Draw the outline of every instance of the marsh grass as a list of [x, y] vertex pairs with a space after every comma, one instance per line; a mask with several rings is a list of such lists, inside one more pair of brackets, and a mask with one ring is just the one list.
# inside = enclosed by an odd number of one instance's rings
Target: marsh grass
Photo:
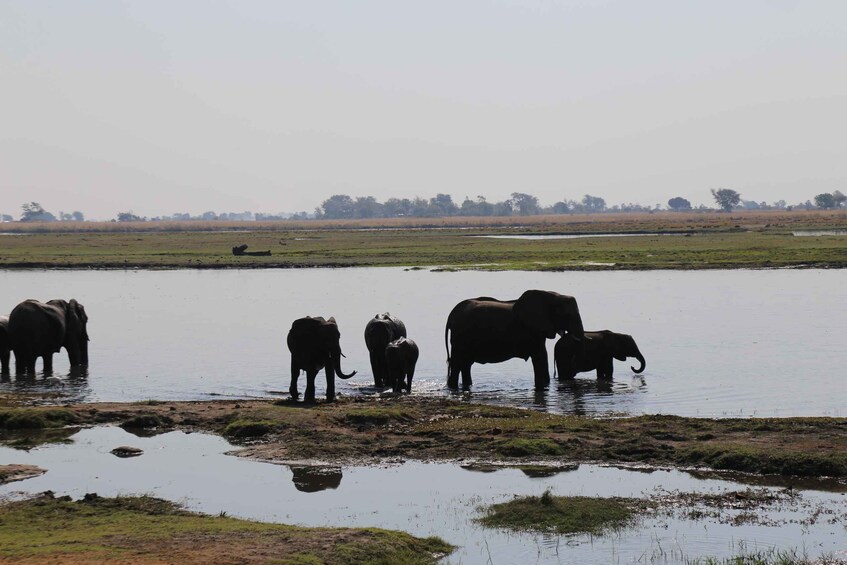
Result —
[[[313, 222], [226, 222], [146, 223], [128, 225], [105, 223], [12, 224], [7, 229], [30, 234], [25, 237], [1, 236], [4, 252], [0, 258], [0, 267], [33, 268], [236, 268], [374, 266], [438, 267], [442, 270], [470, 269], [509, 270], [688, 269], [806, 266], [841, 267], [847, 265], [844, 237], [794, 237], [791, 230], [809, 228], [826, 229], [847, 228], [847, 212], [782, 213], [684, 214], [606, 214], [590, 216], [547, 216], [523, 218], [463, 218]], [[654, 236], [555, 240], [494, 239], [468, 236], [513, 234], [537, 235], [590, 233], [687, 234], [691, 237]], [[270, 257], [235, 257], [230, 248], [241, 243], [255, 250], [272, 250]]]
[[0, 505], [0, 561], [59, 562], [81, 563], [94, 561], [191, 563], [268, 561], [269, 555], [278, 563], [394, 563], [411, 565], [435, 563], [438, 558], [452, 551], [452, 547], [438, 538], [416, 538], [406, 533], [377, 529], [307, 528], [247, 521], [220, 516], [209, 516], [190, 513], [169, 502], [147, 496], [107, 498], [90, 495], [75, 503], [67, 497], [55, 498], [51, 496]]
[[563, 497], [553, 496], [549, 490], [538, 496], [520, 497], [508, 502], [492, 505], [478, 521], [485, 526], [524, 531], [536, 531], [563, 534], [584, 534], [600, 535], [630, 526], [641, 510], [646, 509], [645, 503], [636, 499], [573, 496]]

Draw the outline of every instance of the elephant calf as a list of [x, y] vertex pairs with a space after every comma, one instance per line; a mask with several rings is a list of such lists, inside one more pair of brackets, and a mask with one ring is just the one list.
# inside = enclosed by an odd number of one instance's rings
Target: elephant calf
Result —
[[628, 357], [634, 357], [641, 363], [640, 368], [630, 367], [636, 373], [642, 373], [646, 366], [645, 360], [634, 340], [630, 335], [604, 330], [602, 331], [586, 331], [584, 335], [585, 339], [580, 342], [567, 335], [560, 338], [555, 345], [554, 352], [554, 357], [556, 368], [561, 378], [572, 379], [578, 373], [596, 370], [598, 379], [611, 380], [613, 376], [613, 358], [623, 362]]
[[52, 372], [52, 355], [65, 347], [71, 367], [88, 366], [88, 338], [87, 329], [88, 317], [82, 304], [73, 299], [69, 301], [61, 300], [51, 300], [45, 304], [31, 298], [18, 304], [9, 315], [8, 328], [11, 347], [15, 357], [17, 374], [34, 373], [37, 357], [43, 358], [43, 370], [46, 375]]
[[375, 315], [366, 325], [364, 332], [364, 337], [369, 354], [370, 362], [374, 379], [374, 386], [378, 388], [393, 386], [386, 365], [386, 349], [389, 343], [407, 335], [404, 323], [398, 318], [387, 313]]
[[387, 369], [387, 375], [393, 384], [393, 389], [395, 393], [400, 393], [404, 387], [407, 393], [411, 393], [411, 386], [417, 360], [419, 356], [419, 348], [413, 340], [402, 337], [389, 343], [385, 350], [385, 354]]

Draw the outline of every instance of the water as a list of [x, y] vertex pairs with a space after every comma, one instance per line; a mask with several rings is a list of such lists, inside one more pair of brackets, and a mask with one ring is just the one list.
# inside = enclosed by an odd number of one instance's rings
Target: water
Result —
[[[444, 326], [448, 312], [464, 298], [487, 295], [511, 300], [529, 288], [551, 289], [577, 298], [586, 329], [608, 329], [633, 334], [647, 360], [647, 370], [634, 377], [628, 363], [615, 362], [615, 381], [610, 385], [598, 384], [593, 373], [580, 374], [574, 383], [554, 383], [549, 391], [534, 391], [531, 363], [519, 360], [473, 367], [473, 400], [587, 415], [662, 413], [690, 416], [845, 416], [846, 321], [843, 299], [847, 270], [666, 271], [654, 272], [437, 272], [391, 268], [189, 271], [0, 271], [0, 312], [7, 312], [23, 299], [77, 298], [88, 311], [91, 365], [87, 376], [68, 376], [65, 352], [56, 356], [54, 369], [63, 382], [54, 386], [42, 379], [5, 378], [0, 390], [60, 390], [69, 401], [189, 400], [216, 397], [279, 397], [288, 387], [290, 358], [284, 340], [292, 321], [300, 316], [335, 316], [340, 327], [345, 371], [360, 371], [350, 381], [336, 381], [339, 394], [375, 394], [362, 330], [371, 316], [387, 311], [401, 318], [422, 351], [413, 385], [413, 395], [447, 395]], [[318, 395], [323, 393], [323, 376], [318, 378]], [[548, 341], [552, 371], [553, 340]]]
[[[480, 507], [509, 500], [516, 495], [539, 495], [549, 488], [554, 495], [653, 497], [657, 490], [714, 493], [745, 489], [729, 481], [697, 478], [675, 470], [637, 471], [590, 465], [534, 479], [520, 470], [507, 468], [472, 471], [450, 463], [405, 462], [390, 466], [313, 469], [257, 462], [224, 454], [235, 448], [218, 436], [174, 432], [142, 439], [113, 426], [82, 430], [74, 435], [72, 444], [36, 448], [27, 453], [0, 446], [0, 463], [34, 464], [49, 471], [40, 477], [0, 486], [0, 498], [50, 490], [77, 498], [91, 491], [103, 496], [147, 494], [182, 503], [189, 509], [211, 514], [223, 512], [235, 517], [312, 526], [372, 526], [406, 531], [418, 536], [436, 535], [459, 547], [445, 563], [557, 563], [589, 563], [684, 562], [686, 558], [736, 555], [741, 545], [758, 550], [772, 548], [807, 550], [811, 556], [844, 551], [844, 519], [847, 508], [844, 492], [802, 491], [802, 503], [796, 507], [772, 509], [767, 515], [774, 525], [732, 525], [712, 519], [696, 521], [670, 517], [648, 518], [634, 527], [602, 537], [519, 533], [483, 528], [473, 520], [481, 515]], [[125, 460], [110, 454], [110, 449], [128, 444], [145, 450], [143, 455]], [[814, 525], [802, 525], [818, 509], [828, 509]], [[723, 517], [737, 516], [740, 511], [726, 510]]]

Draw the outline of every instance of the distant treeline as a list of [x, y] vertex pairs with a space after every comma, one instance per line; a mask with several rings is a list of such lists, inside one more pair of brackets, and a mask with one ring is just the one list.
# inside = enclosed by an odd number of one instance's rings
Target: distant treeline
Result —
[[[201, 214], [178, 213], [149, 218], [137, 215], [130, 211], [120, 212], [112, 221], [122, 222], [157, 221], [255, 221], [333, 219], [476, 217], [495, 217], [611, 213], [648, 213], [662, 210], [683, 211], [712, 211], [716, 209], [701, 205], [694, 208], [689, 200], [678, 196], [670, 198], [666, 204], [644, 205], [636, 203], [627, 203], [608, 206], [602, 197], [585, 194], [581, 200], [564, 199], [549, 206], [542, 206], [537, 197], [530, 194], [514, 192], [506, 201], [490, 202], [483, 196], [467, 197], [460, 203], [454, 202], [451, 195], [440, 193], [430, 198], [390, 198], [383, 203], [370, 196], [353, 197], [341, 194], [330, 196], [312, 213], [307, 212], [270, 214], [246, 211], [219, 213], [208, 211]], [[752, 210], [781, 210], [844, 209], [847, 205], [847, 197], [839, 191], [818, 194], [811, 200], [789, 206], [784, 199], [772, 203], [743, 200], [738, 192], [731, 188], [710, 189], [718, 210], [729, 212], [735, 209]], [[37, 201], [22, 205], [21, 222], [84, 221], [83, 212], [75, 211], [71, 213], [59, 212], [58, 216], [46, 211]], [[1, 214], [0, 219], [5, 222], [15, 221], [11, 215]]]

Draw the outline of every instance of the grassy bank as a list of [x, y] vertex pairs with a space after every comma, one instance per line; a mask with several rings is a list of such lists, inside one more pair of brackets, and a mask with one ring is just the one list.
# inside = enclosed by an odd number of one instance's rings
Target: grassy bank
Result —
[[[188, 429], [217, 433], [245, 446], [242, 455], [277, 461], [314, 459], [338, 463], [370, 463], [392, 457], [425, 460], [454, 460], [459, 458], [516, 463], [539, 462], [558, 463], [595, 461], [599, 462], [697, 467], [759, 474], [810, 477], [847, 477], [847, 418], [711, 419], [658, 416], [606, 419], [554, 415], [528, 410], [480, 405], [446, 399], [405, 397], [398, 399], [346, 399], [330, 404], [304, 405], [300, 403], [260, 401], [168, 402], [120, 404], [84, 404], [66, 407], [75, 425], [110, 423], [151, 430]], [[42, 422], [45, 428], [15, 429], [15, 442], [38, 442], [45, 432], [70, 420], [66, 416], [58, 417], [52, 407], [12, 408], [13, 416], [0, 414], [4, 422]]]
[[438, 538], [419, 539], [405, 533], [371, 528], [306, 528], [233, 519], [225, 516], [208, 516], [186, 512], [170, 502], [148, 497], [101, 498], [91, 494], [78, 502], [46, 495], [36, 499], [0, 505], [0, 561], [20, 563], [89, 563], [93, 562], [146, 563], [273, 563], [297, 565], [316, 564], [432, 564], [453, 549]]
[[[761, 267], [844, 267], [847, 263], [847, 236], [794, 237], [793, 231], [847, 229], [847, 212], [763, 212], [723, 214], [683, 214], [671, 213], [581, 216], [548, 216], [502, 219], [463, 218], [329, 222], [217, 223], [64, 224], [14, 224], [5, 230], [18, 230], [19, 235], [1, 235], [0, 268], [230, 268], [391, 266], [539, 270], [754, 268]], [[507, 235], [594, 234], [604, 233], [628, 234], [632, 237], [543, 240], [500, 239], [476, 236]], [[250, 251], [271, 251], [271, 257], [233, 257], [231, 247], [247, 243]]]

